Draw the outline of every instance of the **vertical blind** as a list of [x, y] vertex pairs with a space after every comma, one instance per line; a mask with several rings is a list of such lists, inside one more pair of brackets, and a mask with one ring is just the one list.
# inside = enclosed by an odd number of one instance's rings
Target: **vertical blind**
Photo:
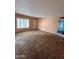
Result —
[[15, 23], [17, 23], [17, 27], [18, 29], [23, 28], [29, 28], [29, 19], [19, 18], [17, 18], [17, 22]]

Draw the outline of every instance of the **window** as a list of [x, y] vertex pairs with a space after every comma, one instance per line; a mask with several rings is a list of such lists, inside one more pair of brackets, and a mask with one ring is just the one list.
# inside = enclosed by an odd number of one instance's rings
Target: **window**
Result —
[[57, 32], [64, 35], [64, 20], [59, 20], [58, 25], [58, 27]]
[[23, 28], [29, 28], [29, 19], [19, 18], [17, 18], [17, 27], [18, 29]]

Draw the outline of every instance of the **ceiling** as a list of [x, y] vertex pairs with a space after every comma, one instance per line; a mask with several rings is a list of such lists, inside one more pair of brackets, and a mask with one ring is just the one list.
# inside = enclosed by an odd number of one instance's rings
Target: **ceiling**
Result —
[[15, 12], [18, 13], [31, 16], [36, 17], [45, 17], [58, 16], [64, 16], [64, 0], [15, 0]]

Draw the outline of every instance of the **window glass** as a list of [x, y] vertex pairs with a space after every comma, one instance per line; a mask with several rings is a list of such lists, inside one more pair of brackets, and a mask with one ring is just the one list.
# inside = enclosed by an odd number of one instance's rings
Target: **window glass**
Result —
[[17, 18], [17, 28], [20, 28], [20, 18]]
[[29, 28], [29, 19], [17, 18], [17, 28]]
[[29, 28], [29, 20], [27, 18], [26, 23], [27, 26], [25, 27]]
[[59, 20], [58, 25], [58, 27], [57, 32], [64, 35], [64, 20]]

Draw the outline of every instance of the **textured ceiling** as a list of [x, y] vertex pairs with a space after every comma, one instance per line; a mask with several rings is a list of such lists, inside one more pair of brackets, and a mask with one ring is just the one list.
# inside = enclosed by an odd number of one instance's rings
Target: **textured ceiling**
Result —
[[20, 13], [26, 15], [37, 17], [45, 17], [58, 16], [64, 16], [64, 0], [15, 0], [15, 9], [16, 13]]

